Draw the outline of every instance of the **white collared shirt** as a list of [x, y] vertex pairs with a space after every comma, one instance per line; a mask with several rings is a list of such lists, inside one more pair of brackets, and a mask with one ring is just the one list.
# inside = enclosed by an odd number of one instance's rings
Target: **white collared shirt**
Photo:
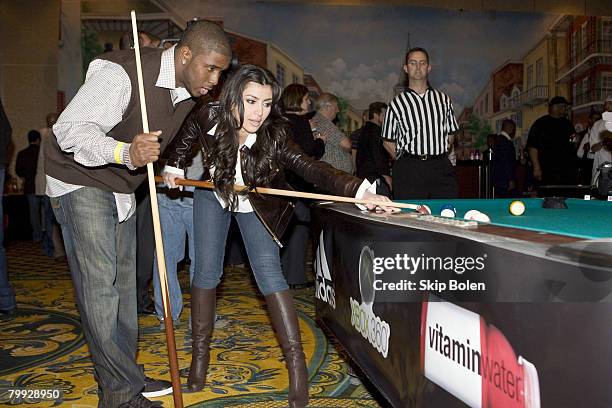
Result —
[[[238, 148], [238, 156], [236, 161], [234, 185], [244, 185], [244, 181], [242, 173], [241, 162], [241, 147], [244, 146], [251, 148], [257, 139], [257, 134], [248, 134], [244, 144], [240, 145]], [[238, 195], [238, 205], [235, 212], [246, 213], [253, 212], [254, 210], [247, 195]], [[167, 172], [185, 177], [185, 174], [183, 170], [172, 166], [165, 166], [162, 172]], [[228, 204], [219, 196], [216, 190], [213, 191], [222, 208], [227, 208]], [[209, 135], [214, 136], [218, 125], [216, 125], [207, 132]], [[214, 166], [209, 167], [209, 173], [211, 177], [214, 172]]]
[[[238, 152], [235, 169], [235, 174], [234, 185], [245, 185], [242, 173], [241, 162], [241, 149], [243, 145], [250, 149], [257, 140], [257, 134], [248, 134], [244, 144], [238, 146]], [[254, 212], [254, 210], [247, 195], [237, 195], [238, 205], [235, 212], [244, 213]], [[224, 201], [218, 194], [215, 189], [214, 193], [217, 199], [223, 208], [226, 208], [230, 205]], [[216, 125], [207, 133], [210, 135], [214, 135], [217, 125]], [[214, 172], [214, 166], [211, 166], [210, 171], [211, 176]]]
[[[131, 81], [125, 69], [118, 64], [107, 60], [96, 59], [89, 64], [85, 81], [73, 99], [62, 113], [53, 128], [53, 132], [62, 151], [73, 154], [74, 161], [88, 167], [101, 166], [115, 162], [114, 150], [119, 142], [106, 134], [120, 122], [129, 103], [132, 93]], [[174, 47], [163, 51], [161, 58], [160, 72], [155, 86], [169, 89], [172, 100], [174, 105], [191, 97], [185, 88], [177, 88], [175, 80]], [[135, 194], [114, 193], [120, 223], [129, 218], [135, 211]], [[46, 193], [49, 197], [58, 197], [79, 189], [84, 186], [70, 184], [46, 175], [47, 184]], [[130, 144], [125, 144], [123, 149], [129, 149]]]

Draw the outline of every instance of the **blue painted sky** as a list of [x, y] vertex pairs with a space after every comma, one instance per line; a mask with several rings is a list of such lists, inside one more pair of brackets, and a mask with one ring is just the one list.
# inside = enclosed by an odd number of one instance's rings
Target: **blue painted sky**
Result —
[[375, 100], [388, 101], [392, 96], [392, 88], [397, 82], [409, 33], [412, 46], [420, 46], [429, 49], [433, 66], [430, 78], [433, 86], [443, 89], [452, 97], [457, 115], [463, 107], [472, 103], [493, 70], [507, 60], [520, 60], [544, 35], [557, 16], [550, 14], [460, 12], [448, 10], [399, 6], [366, 6], [356, 7], [231, 1], [203, 0], [200, 5], [211, 11], [208, 15], [222, 18], [227, 29], [272, 42], [281, 47], [303, 66], [306, 72], [311, 73], [323, 88], [349, 99], [356, 108], [362, 109]]

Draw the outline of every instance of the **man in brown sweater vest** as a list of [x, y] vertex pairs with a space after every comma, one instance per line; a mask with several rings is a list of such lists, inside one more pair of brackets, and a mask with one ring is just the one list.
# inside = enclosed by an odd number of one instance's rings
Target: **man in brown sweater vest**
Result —
[[229, 66], [231, 51], [227, 36], [219, 26], [209, 21], [199, 21], [190, 24], [177, 45], [167, 50], [145, 48], [141, 49], [144, 84], [150, 128], [157, 130], [147, 134], [141, 133], [142, 127], [134, 52], [129, 50], [113, 52], [98, 57], [89, 66], [85, 82], [53, 127], [54, 136], [46, 148], [47, 193], [58, 221], [61, 225], [83, 329], [91, 354], [100, 391], [99, 407], [146, 407], [155, 405], [146, 398], [171, 393], [170, 382], [148, 378], [136, 361], [138, 333], [135, 268], [136, 250], [136, 231], [134, 191], [146, 177], [146, 164], [155, 162], [177, 131], [194, 104], [192, 98], [206, 95], [217, 83], [221, 72]]

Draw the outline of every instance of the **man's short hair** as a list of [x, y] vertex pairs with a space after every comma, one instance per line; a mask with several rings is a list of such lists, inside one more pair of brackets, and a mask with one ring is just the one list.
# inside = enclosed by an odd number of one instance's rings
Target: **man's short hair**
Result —
[[410, 54], [417, 52], [421, 52], [425, 54], [428, 65], [429, 63], [429, 55], [427, 50], [423, 48], [419, 47], [414, 47], [407, 51], [407, 52], [405, 56], [405, 65], [406, 63], [407, 65]]
[[315, 109], [318, 111], [325, 107], [325, 106], [329, 105], [333, 103], [338, 104], [338, 99], [334, 94], [328, 93], [322, 93], [317, 99], [315, 103]]
[[207, 54], [211, 52], [216, 52], [226, 56], [231, 57], [232, 53], [228, 36], [224, 31], [217, 23], [206, 20], [199, 20], [191, 22], [183, 33], [177, 47], [178, 48], [186, 46], [191, 50], [194, 55]]
[[516, 125], [514, 121], [510, 119], [504, 119], [502, 123], [501, 128], [502, 130], [507, 129], [511, 126], [515, 128], [516, 128]]
[[382, 102], [374, 102], [369, 105], [368, 112], [368, 118], [369, 120], [373, 119], [375, 114], [379, 115], [387, 108], [387, 104], [386, 104]]
[[41, 139], [41, 134], [36, 130], [30, 130], [28, 133], [28, 141], [30, 144], [35, 142]]
[[548, 106], [551, 107], [558, 104], [562, 104], [569, 105], [569, 103], [565, 97], [561, 96], [554, 96], [554, 97], [550, 99], [549, 104]]

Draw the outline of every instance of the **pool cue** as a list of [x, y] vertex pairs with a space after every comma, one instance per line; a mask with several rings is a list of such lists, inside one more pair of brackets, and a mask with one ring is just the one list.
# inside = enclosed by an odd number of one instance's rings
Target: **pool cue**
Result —
[[[163, 243], [156, 190], [153, 164], [148, 162], [147, 167], [148, 182], [153, 221], [154, 233], [158, 267], [158, 272], [162, 295], [162, 300], [164, 312], [164, 321], [171, 378], [173, 392], [174, 406], [177, 408], [183, 408], [183, 404], [176, 349], [172, 315], [168, 292], [168, 287]], [[140, 103], [143, 127], [143, 133], [149, 133], [149, 128], [144, 89], [140, 54], [135, 11], [131, 10], [132, 29], [134, 40], [134, 49], [135, 53]]]
[[[258, 187], [253, 191], [258, 193], [299, 198], [304, 198], [318, 200], [344, 202], [358, 204], [392, 207], [403, 208], [418, 210], [421, 206], [415, 204], [392, 202], [394, 201], [386, 202], [358, 199], [350, 197], [305, 192], [289, 190], [260, 187]], [[203, 181], [188, 179], [175, 179], [176, 184], [180, 185], [214, 189], [214, 184], [209, 181]], [[241, 191], [247, 187], [235, 184], [235, 191]], [[163, 182], [162, 177], [156, 175], [155, 180], [158, 182]]]

